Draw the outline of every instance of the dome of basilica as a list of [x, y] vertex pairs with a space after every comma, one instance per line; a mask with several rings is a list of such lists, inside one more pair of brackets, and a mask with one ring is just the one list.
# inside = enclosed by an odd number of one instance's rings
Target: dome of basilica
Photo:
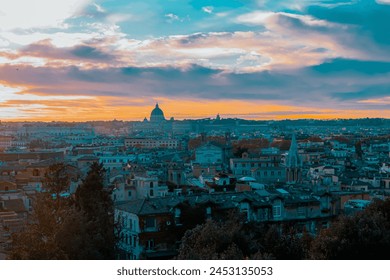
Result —
[[157, 103], [155, 108], [152, 111], [150, 117], [150, 121], [153, 122], [160, 122], [165, 121], [164, 113], [163, 112], [159, 107], [158, 103]]

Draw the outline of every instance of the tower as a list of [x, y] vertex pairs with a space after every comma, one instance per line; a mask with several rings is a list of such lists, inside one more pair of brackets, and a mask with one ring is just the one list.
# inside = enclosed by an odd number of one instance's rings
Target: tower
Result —
[[294, 133], [292, 137], [291, 143], [288, 154], [286, 160], [286, 167], [287, 183], [296, 183], [301, 181], [302, 165], [302, 160], [298, 152], [298, 148], [296, 138]]

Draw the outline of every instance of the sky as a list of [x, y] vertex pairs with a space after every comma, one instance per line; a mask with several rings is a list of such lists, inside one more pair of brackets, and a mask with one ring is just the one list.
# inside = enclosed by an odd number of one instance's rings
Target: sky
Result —
[[158, 101], [166, 116], [178, 119], [215, 117], [219, 113], [222, 118], [274, 119], [390, 117], [390, 0], [334, 1], [308, 0], [285, 1], [265, 0], [83, 0], [0, 0], [0, 119], [4, 121], [77, 121], [100, 120], [144, 120]]

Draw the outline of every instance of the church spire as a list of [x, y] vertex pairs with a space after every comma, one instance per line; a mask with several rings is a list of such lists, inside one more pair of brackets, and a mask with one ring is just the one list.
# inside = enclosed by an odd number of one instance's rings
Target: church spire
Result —
[[292, 136], [292, 138], [290, 148], [287, 156], [286, 163], [287, 183], [296, 183], [301, 181], [301, 174], [302, 160], [298, 152], [298, 147], [295, 135], [295, 132]]
[[301, 159], [298, 153], [298, 149], [295, 133], [293, 133], [291, 143], [288, 154], [287, 161], [287, 167], [300, 167], [302, 163], [301, 160]]

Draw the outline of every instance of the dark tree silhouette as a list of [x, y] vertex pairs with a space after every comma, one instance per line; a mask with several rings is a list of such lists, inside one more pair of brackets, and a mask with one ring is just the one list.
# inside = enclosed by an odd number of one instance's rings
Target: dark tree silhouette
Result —
[[313, 242], [310, 251], [310, 258], [316, 259], [389, 259], [390, 255], [390, 200], [380, 201], [373, 204], [365, 210], [352, 216], [342, 216], [328, 229], [322, 230], [321, 232]]
[[[64, 198], [59, 195], [69, 179], [64, 175], [62, 166], [56, 165], [49, 169], [46, 182], [48, 191], [38, 194], [33, 204], [33, 214], [31, 220], [22, 232], [13, 235], [13, 243], [10, 259], [41, 259], [45, 260], [58, 259], [114, 259], [116, 240], [114, 233], [113, 205], [108, 191], [103, 188], [104, 171], [100, 165], [94, 163], [76, 194], [76, 199], [71, 198]], [[54, 197], [52, 191], [56, 194]]]
[[85, 254], [85, 258], [92, 259], [114, 259], [115, 255], [116, 240], [114, 230], [115, 225], [114, 218], [114, 209], [109, 190], [104, 189], [104, 174], [105, 172], [102, 165], [97, 163], [93, 163], [82, 185], [76, 190], [76, 204], [79, 210], [84, 214], [87, 221], [85, 225], [89, 234], [89, 241], [88, 239], [89, 248], [88, 252], [91, 254]]
[[244, 259], [248, 258], [253, 254], [261, 255], [258, 251], [257, 247], [250, 235], [247, 235], [244, 229], [244, 220], [237, 212], [232, 212], [226, 221], [216, 221], [209, 218], [204, 224], [198, 225], [185, 233], [179, 251], [178, 259], [222, 259], [226, 260], [231, 259]]

